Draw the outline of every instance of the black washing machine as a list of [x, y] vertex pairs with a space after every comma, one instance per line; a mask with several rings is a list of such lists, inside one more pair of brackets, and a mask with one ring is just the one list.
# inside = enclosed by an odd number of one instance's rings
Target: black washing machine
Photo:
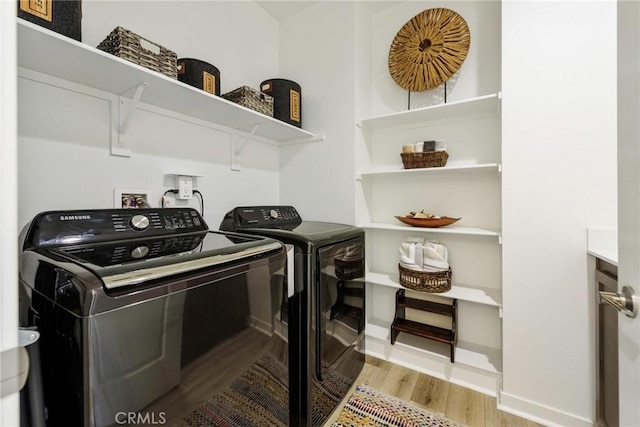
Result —
[[290, 359], [289, 376], [291, 395], [292, 425], [305, 425], [321, 426], [345, 395], [361, 371], [364, 363], [365, 286], [364, 279], [364, 230], [354, 226], [328, 222], [304, 221], [293, 206], [255, 206], [251, 207], [238, 207], [227, 213], [220, 226], [222, 230], [269, 237], [294, 247], [293, 269], [295, 296], [283, 302], [281, 312], [287, 314]]
[[40, 368], [41, 378], [30, 377], [27, 389], [43, 384], [36, 400], [24, 399], [22, 417], [29, 426], [99, 427], [125, 425], [289, 425], [287, 326], [280, 323], [287, 248], [275, 239], [209, 230], [197, 210], [178, 208], [172, 209], [84, 210], [47, 212], [37, 215], [21, 236], [20, 275], [20, 296], [21, 326], [38, 328], [40, 358], [31, 362]]

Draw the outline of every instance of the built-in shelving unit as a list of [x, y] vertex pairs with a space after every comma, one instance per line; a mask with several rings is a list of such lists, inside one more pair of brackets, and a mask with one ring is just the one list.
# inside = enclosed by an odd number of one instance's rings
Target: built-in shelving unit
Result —
[[[365, 229], [367, 242], [367, 299], [366, 352], [443, 378], [455, 373], [456, 381], [489, 393], [496, 393], [502, 372], [501, 341], [502, 297], [501, 284], [501, 193], [500, 92], [466, 100], [367, 118], [359, 122], [366, 148], [359, 151], [365, 157], [357, 159], [356, 180], [362, 193], [357, 206], [358, 225]], [[396, 327], [397, 337], [391, 345], [391, 333], [394, 316], [397, 324], [396, 293], [403, 288], [399, 283], [397, 267], [399, 243], [409, 235], [438, 240], [448, 246], [454, 281], [449, 291], [435, 295], [457, 300], [459, 316], [456, 335], [455, 363], [452, 363], [450, 346], [418, 335], [420, 322], [408, 326], [406, 331]], [[403, 170], [399, 156], [403, 144], [428, 139], [446, 139], [448, 144], [449, 160], [445, 167]], [[420, 209], [439, 215], [463, 217], [457, 224], [438, 228], [421, 228], [393, 222], [393, 215]]]
[[286, 143], [301, 142], [318, 138], [315, 134], [267, 116], [198, 89], [154, 71], [145, 68], [21, 19], [17, 17], [18, 63], [19, 67], [113, 94], [131, 97], [140, 85], [145, 85], [141, 101], [151, 105], [268, 139], [277, 142]]

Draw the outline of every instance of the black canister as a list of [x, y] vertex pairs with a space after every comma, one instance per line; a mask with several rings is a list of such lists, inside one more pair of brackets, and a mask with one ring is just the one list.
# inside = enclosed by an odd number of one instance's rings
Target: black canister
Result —
[[295, 126], [301, 127], [302, 112], [301, 109], [301, 86], [295, 82], [284, 79], [270, 79], [262, 82], [260, 88], [262, 92], [271, 96], [274, 98], [274, 113], [273, 117], [280, 120]]
[[82, 1], [70, 0], [18, 0], [18, 17], [81, 42]]
[[182, 58], [177, 60], [178, 72], [178, 80], [200, 89], [211, 94], [219, 96], [220, 94], [220, 72], [218, 68], [206, 62], [197, 59], [187, 58]]

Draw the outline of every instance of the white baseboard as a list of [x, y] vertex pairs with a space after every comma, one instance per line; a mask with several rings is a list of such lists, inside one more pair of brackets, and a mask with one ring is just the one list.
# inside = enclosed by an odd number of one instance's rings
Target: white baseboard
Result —
[[567, 426], [578, 427], [593, 427], [595, 421], [591, 420], [555, 409], [547, 406], [500, 391], [498, 398], [498, 409], [505, 412], [524, 418], [549, 427], [563, 427]]
[[501, 374], [489, 372], [459, 363], [450, 363], [449, 358], [436, 354], [431, 354], [409, 346], [398, 344], [392, 346], [388, 340], [382, 340], [366, 335], [365, 342], [365, 354], [400, 365], [419, 372], [486, 394], [497, 397], [497, 391], [502, 378]]

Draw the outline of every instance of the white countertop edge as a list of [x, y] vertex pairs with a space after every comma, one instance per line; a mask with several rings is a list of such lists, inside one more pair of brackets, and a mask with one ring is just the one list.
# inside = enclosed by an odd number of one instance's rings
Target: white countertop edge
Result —
[[617, 233], [617, 230], [613, 229], [587, 229], [587, 252], [588, 254], [617, 266], [618, 262]]
[[597, 258], [605, 261], [613, 265], [617, 266], [617, 252], [608, 251], [594, 250], [587, 250], [587, 253]]

